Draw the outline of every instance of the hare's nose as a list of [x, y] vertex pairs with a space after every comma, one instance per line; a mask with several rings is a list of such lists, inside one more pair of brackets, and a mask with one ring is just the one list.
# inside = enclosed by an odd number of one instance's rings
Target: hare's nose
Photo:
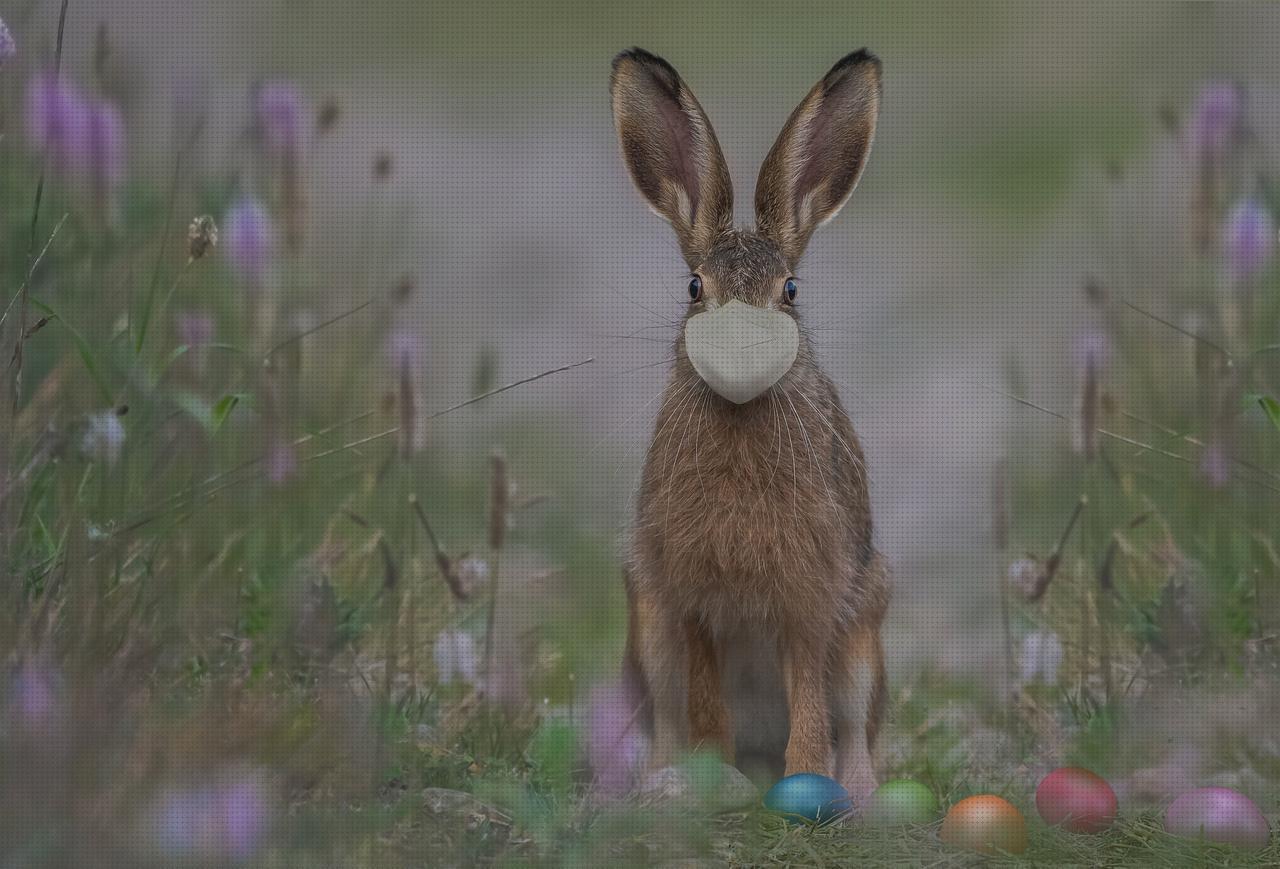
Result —
[[795, 321], [784, 312], [756, 307], [735, 299], [713, 310], [695, 314], [685, 325], [685, 348], [695, 371], [716, 393], [736, 404], [743, 404], [763, 394], [790, 370], [798, 354], [799, 334]]

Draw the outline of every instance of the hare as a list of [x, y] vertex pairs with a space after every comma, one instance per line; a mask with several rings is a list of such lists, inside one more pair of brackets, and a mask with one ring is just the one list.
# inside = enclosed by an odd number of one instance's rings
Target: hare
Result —
[[668, 766], [684, 748], [717, 748], [729, 763], [765, 765], [772, 775], [814, 772], [836, 777], [857, 801], [877, 786], [871, 752], [886, 700], [880, 627], [890, 596], [881, 557], [874, 548], [864, 455], [839, 399], [798, 324], [802, 302], [795, 270], [813, 231], [836, 215], [852, 194], [872, 146], [881, 92], [879, 60], [864, 49], [839, 60], [794, 110], [764, 162], [757, 184], [755, 230], [734, 228], [730, 176], [712, 126], [690, 89], [668, 62], [635, 48], [614, 58], [611, 81], [612, 110], [625, 162], [635, 185], [653, 210], [672, 225], [690, 273], [687, 306], [639, 490], [634, 538], [626, 570], [629, 622], [625, 674], [651, 742], [650, 770]]

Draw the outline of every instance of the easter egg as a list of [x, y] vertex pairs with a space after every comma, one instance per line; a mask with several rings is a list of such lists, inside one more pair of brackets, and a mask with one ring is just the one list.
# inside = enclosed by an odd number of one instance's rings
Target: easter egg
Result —
[[1208, 787], [1189, 791], [1179, 796], [1167, 809], [1165, 819], [1165, 830], [1174, 835], [1196, 838], [1243, 848], [1260, 849], [1267, 846], [1270, 833], [1268, 822], [1259, 809], [1248, 797], [1232, 789], [1223, 787]]
[[907, 779], [898, 779], [886, 782], [878, 787], [872, 794], [863, 813], [863, 818], [870, 823], [883, 826], [913, 825], [919, 826], [931, 823], [937, 818], [939, 807], [933, 792], [918, 782]]
[[1039, 813], [1046, 824], [1079, 833], [1098, 833], [1109, 827], [1116, 818], [1118, 805], [1115, 793], [1104, 779], [1083, 768], [1065, 767], [1050, 772], [1040, 783], [1036, 792], [1036, 805]]
[[799, 773], [781, 779], [765, 795], [764, 804], [767, 809], [782, 815], [792, 822], [826, 823], [850, 811], [852, 807], [849, 796], [842, 786], [828, 777], [811, 773]]
[[1003, 853], [1018, 854], [1025, 850], [1028, 844], [1026, 823], [1021, 813], [1009, 802], [995, 795], [970, 796], [955, 804], [946, 815], [940, 831], [940, 838], [944, 843], [991, 855]]

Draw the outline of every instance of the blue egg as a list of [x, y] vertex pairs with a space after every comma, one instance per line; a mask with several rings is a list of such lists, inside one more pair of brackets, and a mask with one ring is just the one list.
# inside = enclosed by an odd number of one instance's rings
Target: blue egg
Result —
[[800, 773], [782, 778], [765, 794], [764, 803], [766, 808], [784, 816], [793, 823], [802, 823], [806, 822], [823, 824], [851, 811], [852, 805], [848, 794], [844, 788], [831, 778], [813, 773]]

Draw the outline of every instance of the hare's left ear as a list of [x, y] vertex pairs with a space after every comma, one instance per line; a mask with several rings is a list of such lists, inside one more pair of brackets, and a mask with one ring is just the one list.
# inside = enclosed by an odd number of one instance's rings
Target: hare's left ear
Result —
[[759, 231], [776, 242], [793, 266], [803, 253], [813, 230], [834, 217], [850, 197], [864, 168], [874, 137], [881, 93], [880, 61], [865, 49], [844, 57], [817, 83], [791, 115], [764, 162], [756, 185], [755, 206]]
[[614, 60], [611, 81], [612, 108], [623, 155], [635, 185], [653, 210], [672, 224], [687, 262], [692, 269], [708, 254], [718, 237], [732, 226], [732, 187], [725, 161], [711, 124], [695, 97], [673, 67], [663, 59], [639, 48], [620, 53]]

